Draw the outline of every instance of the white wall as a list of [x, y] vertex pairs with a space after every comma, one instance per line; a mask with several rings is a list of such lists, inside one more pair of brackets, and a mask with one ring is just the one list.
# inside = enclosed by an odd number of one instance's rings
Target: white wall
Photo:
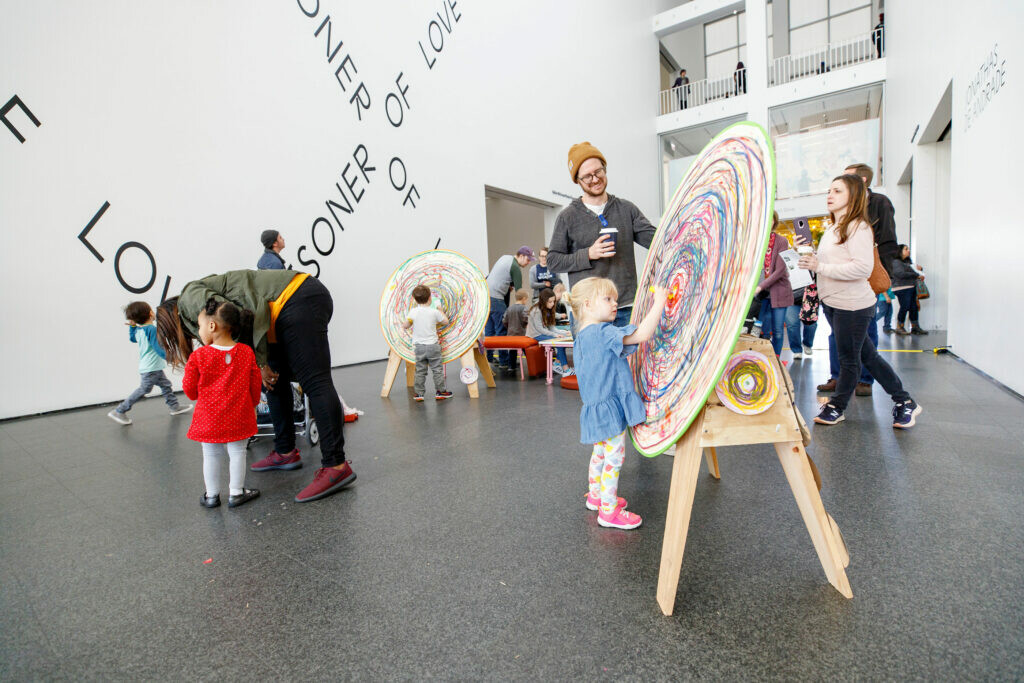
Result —
[[920, 321], [924, 329], [945, 330], [948, 326], [949, 259], [951, 142], [947, 140], [943, 142], [920, 145], [915, 148], [913, 160], [914, 168], [912, 211], [913, 227], [909, 244], [911, 248], [914, 261], [924, 268], [925, 279], [930, 295], [929, 299], [921, 302]]
[[[1020, 38], [1024, 33], [1024, 5], [985, 0], [966, 6], [949, 0], [892, 2], [886, 12], [888, 68], [884, 155], [888, 172], [899, 174], [914, 153], [910, 139], [917, 124], [924, 128], [952, 78], [953, 116], [951, 147], [948, 307], [949, 342], [960, 357], [1018, 392], [1024, 392], [1024, 369], [1018, 361], [1015, 342], [1024, 336], [1024, 319], [1012, 307], [1021, 289], [1019, 273], [1019, 254], [1024, 253], [1024, 234], [1014, 199], [1021, 193], [1011, 160], [1024, 156], [1024, 139], [1014, 133], [1024, 104], [1024, 90], [1019, 86], [1022, 57]], [[970, 98], [973, 104], [986, 104], [967, 126], [968, 87], [996, 45], [1000, 65], [1006, 64], [1003, 85], [983, 99]], [[897, 220], [906, 221], [906, 192], [897, 192]], [[917, 168], [915, 163], [914, 204], [930, 202], [916, 182]]]
[[[27, 139], [23, 145], [3, 126], [0, 132], [0, 222], [6, 242], [0, 258], [0, 359], [4, 390], [0, 395], [0, 417], [120, 399], [137, 384], [135, 349], [127, 341], [120, 307], [138, 297], [157, 304], [168, 276], [170, 296], [195, 277], [254, 265], [261, 250], [257, 236], [264, 227], [277, 227], [287, 238], [286, 260], [315, 256], [336, 303], [330, 341], [335, 365], [382, 358], [387, 351], [377, 323], [378, 294], [391, 271], [407, 256], [436, 244], [465, 252], [486, 269], [485, 184], [562, 203], [551, 191], [578, 194], [566, 171], [566, 151], [575, 141], [590, 140], [608, 157], [611, 192], [630, 198], [655, 221], [658, 195], [654, 104], [658, 89], [658, 50], [651, 2], [519, 2], [512, 13], [505, 4], [457, 0], [454, 13], [441, 2], [346, 3], [339, 0], [276, 2], [85, 3], [21, 3], [6, 13], [0, 31], [0, 102], [16, 93], [43, 124], [37, 128], [17, 109], [6, 116]], [[145, 244], [156, 262], [156, 282], [144, 294], [130, 294], [114, 278], [114, 251], [130, 240]], [[324, 202], [338, 198], [343, 175], [363, 195], [339, 230]], [[408, 102], [400, 128], [388, 123], [385, 99], [400, 71]], [[151, 268], [138, 249], [128, 249], [120, 265], [128, 284], [145, 284]], [[111, 204], [87, 237], [105, 260], [100, 263], [76, 237], [105, 201]], [[366, 181], [349, 162], [362, 144], [375, 170]], [[403, 191], [392, 189], [388, 166], [398, 156], [408, 172]], [[349, 99], [362, 81], [372, 101], [360, 120]], [[313, 36], [327, 14], [332, 19], [331, 49], [345, 41], [329, 64], [325, 31]], [[348, 55], [352, 81], [343, 92], [334, 72]], [[315, 253], [310, 229], [318, 218], [317, 241], [326, 252], [333, 229], [335, 249], [326, 257]], [[416, 208], [401, 203], [414, 184]]]

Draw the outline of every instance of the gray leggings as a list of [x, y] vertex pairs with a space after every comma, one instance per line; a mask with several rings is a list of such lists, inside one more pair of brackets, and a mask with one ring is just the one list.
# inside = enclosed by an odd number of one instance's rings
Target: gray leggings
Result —
[[130, 396], [117, 406], [116, 410], [120, 413], [127, 413], [136, 402], [140, 400], [155, 386], [160, 387], [165, 401], [169, 408], [174, 409], [178, 408], [179, 404], [170, 382], [162, 370], [141, 373], [141, 384]]
[[437, 344], [426, 345], [417, 343], [414, 348], [416, 361], [415, 368], [414, 393], [419, 396], [424, 395], [427, 370], [429, 366], [433, 374], [435, 391], [440, 392], [446, 391], [445, 379], [441, 359], [441, 347]]

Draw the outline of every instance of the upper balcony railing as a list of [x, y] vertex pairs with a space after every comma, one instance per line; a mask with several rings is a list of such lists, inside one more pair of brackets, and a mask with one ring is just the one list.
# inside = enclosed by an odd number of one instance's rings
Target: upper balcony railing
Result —
[[834, 69], [845, 68], [884, 57], [884, 38], [883, 29], [877, 29], [869, 33], [837, 43], [831, 44], [797, 55], [788, 55], [777, 58], [770, 64], [768, 72], [769, 86], [775, 86], [826, 73]]
[[734, 72], [733, 76], [711, 80], [706, 79], [661, 91], [659, 95], [659, 114], [664, 115], [699, 106], [718, 100], [746, 93], [746, 69], [741, 69]]

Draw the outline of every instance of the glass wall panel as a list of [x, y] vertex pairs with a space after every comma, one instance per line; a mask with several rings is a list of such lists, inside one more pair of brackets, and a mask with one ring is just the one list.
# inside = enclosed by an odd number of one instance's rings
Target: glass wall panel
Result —
[[802, 28], [790, 31], [790, 54], [796, 55], [822, 48], [828, 44], [828, 25], [827, 21], [822, 21]]
[[739, 116], [660, 135], [661, 161], [661, 202], [662, 210], [672, 197], [685, 174], [696, 157], [717, 133], [734, 123], [745, 120], [746, 115]]
[[834, 16], [848, 11], [854, 9], [862, 7], [868, 7], [870, 12], [871, 0], [829, 0], [829, 12], [831, 16]]
[[828, 0], [789, 0], [789, 20], [790, 28], [799, 27], [812, 22], [827, 18], [829, 11], [828, 4]]
[[737, 29], [736, 16], [730, 16], [723, 19], [705, 25], [705, 50], [706, 54], [712, 54], [737, 45]]
[[871, 20], [871, 8], [870, 6], [830, 19], [830, 43], [836, 43], [870, 33], [873, 27]]

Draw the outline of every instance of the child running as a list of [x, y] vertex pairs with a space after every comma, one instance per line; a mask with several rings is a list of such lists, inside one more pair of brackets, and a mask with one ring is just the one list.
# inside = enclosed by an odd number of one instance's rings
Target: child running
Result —
[[649, 340], [656, 329], [667, 300], [667, 290], [655, 286], [652, 306], [639, 325], [613, 326], [617, 311], [617, 289], [610, 279], [591, 277], [576, 283], [571, 292], [570, 303], [578, 328], [574, 345], [574, 357], [580, 395], [583, 403], [580, 418], [581, 442], [594, 445], [589, 467], [589, 490], [585, 500], [588, 510], [599, 510], [598, 525], [631, 530], [641, 525], [642, 517], [626, 510], [627, 501], [617, 496], [618, 477], [624, 458], [626, 428], [646, 421], [646, 411], [634, 388], [632, 376], [626, 358], [636, 351], [636, 345]]
[[155, 325], [153, 323], [155, 316], [153, 309], [146, 302], [136, 301], [127, 305], [124, 309], [126, 320], [125, 324], [129, 326], [129, 340], [139, 346], [139, 371], [141, 378], [140, 386], [127, 398], [113, 410], [107, 414], [109, 418], [125, 426], [132, 424], [132, 419], [126, 415], [133, 405], [142, 398], [155, 386], [159, 386], [171, 415], [182, 414], [192, 409], [192, 405], [180, 406], [173, 390], [171, 383], [162, 370], [166, 367], [165, 352], [157, 342]]
[[416, 358], [414, 388], [414, 400], [421, 403], [424, 399], [425, 386], [428, 364], [433, 374], [435, 389], [435, 400], [442, 401], [452, 397], [452, 392], [446, 390], [446, 386], [442, 361], [442, 352], [437, 331], [437, 325], [449, 325], [449, 320], [445, 314], [439, 310], [431, 307], [431, 291], [426, 285], [417, 285], [413, 290], [412, 295], [416, 305], [409, 312], [403, 326], [407, 329], [412, 328], [412, 341]]
[[229, 507], [239, 506], [259, 496], [259, 491], [244, 488], [247, 439], [257, 432], [255, 409], [260, 400], [262, 380], [252, 349], [248, 346], [234, 341], [243, 327], [243, 314], [251, 319], [252, 313], [242, 311], [231, 302], [210, 298], [198, 315], [198, 332], [203, 345], [189, 356], [184, 372], [183, 388], [187, 396], [197, 402], [188, 438], [202, 443], [205, 492], [199, 503], [211, 509], [220, 505], [220, 461], [226, 445], [230, 462]]

